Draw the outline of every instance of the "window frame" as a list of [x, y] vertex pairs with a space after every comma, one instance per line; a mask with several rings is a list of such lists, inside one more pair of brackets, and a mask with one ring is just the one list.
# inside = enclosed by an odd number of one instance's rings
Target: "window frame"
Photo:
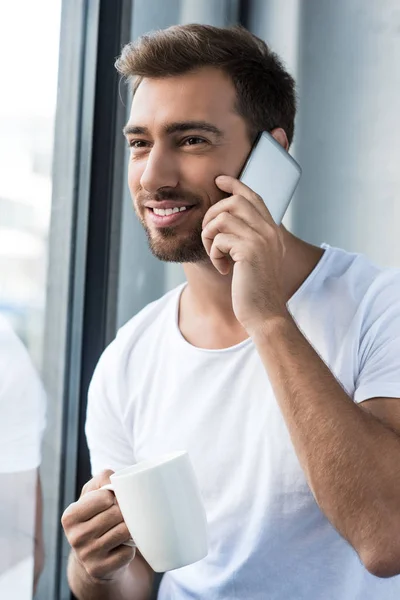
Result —
[[121, 206], [125, 144], [121, 133], [126, 111], [119, 99], [118, 88], [120, 80], [113, 64], [123, 45], [129, 40], [131, 0], [63, 0], [61, 16], [60, 47], [53, 169], [52, 209], [49, 242], [49, 255], [43, 377], [48, 394], [47, 425], [43, 446], [42, 477], [45, 508], [44, 530], [46, 554], [45, 569], [40, 580], [37, 598], [70, 599], [72, 595], [68, 586], [66, 570], [70, 548], [61, 528], [60, 519], [64, 508], [79, 497], [82, 486], [90, 477], [90, 466], [84, 431], [88, 386], [95, 366], [102, 351], [115, 334], [116, 322]]

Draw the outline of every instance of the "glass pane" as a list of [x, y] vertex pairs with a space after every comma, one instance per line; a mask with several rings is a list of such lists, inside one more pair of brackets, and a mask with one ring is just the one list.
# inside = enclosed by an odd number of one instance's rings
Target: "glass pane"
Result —
[[21, 0], [0, 4], [0, 71], [2, 75], [2, 90], [0, 98], [0, 598], [13, 598], [23, 600], [30, 598], [43, 566], [42, 528], [40, 510], [41, 506], [40, 481], [38, 470], [41, 459], [41, 446], [45, 425], [46, 396], [41, 380], [45, 310], [47, 257], [52, 185], [51, 168], [57, 85], [58, 55], [61, 0]]

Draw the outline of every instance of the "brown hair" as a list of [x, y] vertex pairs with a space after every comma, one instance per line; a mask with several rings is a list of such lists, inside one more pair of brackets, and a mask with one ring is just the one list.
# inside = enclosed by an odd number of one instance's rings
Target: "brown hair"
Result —
[[127, 44], [115, 64], [116, 68], [128, 81], [133, 81], [133, 94], [144, 77], [165, 77], [183, 74], [208, 65], [221, 69], [231, 77], [237, 93], [236, 111], [247, 121], [251, 138], [263, 130], [270, 131], [278, 126], [284, 129], [290, 145], [293, 138], [296, 107], [295, 83], [277, 55], [269, 49], [266, 43], [241, 26], [222, 28], [198, 24], [177, 25], [141, 36], [137, 41]]

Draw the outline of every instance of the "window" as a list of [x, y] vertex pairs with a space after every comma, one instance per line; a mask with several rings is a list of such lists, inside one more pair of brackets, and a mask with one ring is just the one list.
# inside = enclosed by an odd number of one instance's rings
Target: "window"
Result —
[[41, 509], [41, 492], [38, 473], [45, 422], [46, 395], [42, 384], [46, 311], [46, 287], [52, 190], [53, 137], [56, 107], [60, 14], [62, 3], [58, 0], [21, 1], [16, 3], [1, 3], [0, 8], [0, 69], [2, 80], [2, 91], [0, 100], [0, 379], [0, 598], [30, 599], [43, 567], [43, 531]]

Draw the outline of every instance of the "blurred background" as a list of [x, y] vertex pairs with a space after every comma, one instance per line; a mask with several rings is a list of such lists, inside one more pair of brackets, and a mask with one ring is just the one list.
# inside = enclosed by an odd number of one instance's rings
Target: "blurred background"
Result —
[[[98, 357], [121, 325], [148, 303], [184, 280], [181, 266], [160, 263], [148, 252], [146, 237], [134, 216], [126, 183], [127, 152], [121, 131], [128, 115], [130, 98], [126, 85], [120, 81], [113, 64], [123, 45], [145, 32], [179, 23], [197, 22], [223, 26], [240, 22], [265, 41], [280, 55], [297, 81], [299, 102], [295, 139], [291, 151], [304, 170], [301, 182], [284, 221], [292, 232], [315, 245], [323, 242], [366, 254], [379, 265], [400, 267], [400, 114], [398, 107], [400, 92], [400, 3], [396, 0], [193, 0], [21, 0], [13, 3], [2, 1], [0, 7], [0, 314], [9, 322], [28, 351], [33, 364], [45, 387], [47, 398], [47, 425], [43, 440], [41, 472], [44, 506], [45, 565], [35, 597], [44, 600], [71, 600], [65, 574], [68, 547], [61, 533], [60, 516], [90, 476], [87, 450], [83, 432], [87, 388]], [[15, 593], [1, 596], [18, 600], [32, 597], [31, 583], [18, 593], [11, 577], [0, 570], [0, 588], [6, 579]]]

